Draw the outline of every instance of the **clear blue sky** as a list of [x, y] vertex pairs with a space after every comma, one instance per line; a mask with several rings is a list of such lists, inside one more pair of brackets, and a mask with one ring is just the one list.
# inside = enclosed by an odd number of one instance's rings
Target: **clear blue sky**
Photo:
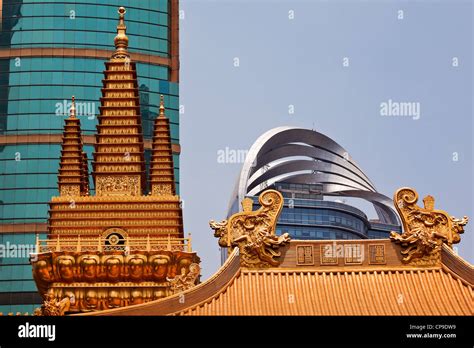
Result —
[[[472, 218], [458, 247], [459, 255], [474, 263], [473, 154], [472, 62], [473, 54], [473, 1], [244, 1], [215, 1], [183, 0], [180, 4], [185, 16], [180, 22], [181, 77], [180, 92], [184, 112], [181, 116], [181, 194], [184, 201], [185, 230], [193, 235], [193, 247], [202, 258], [203, 280], [215, 272], [220, 264], [218, 245], [208, 225], [209, 219], [223, 220], [241, 163], [217, 163], [217, 152], [226, 148], [237, 150], [248, 149], [260, 134], [271, 128], [286, 125], [313, 128], [332, 138], [348, 150], [381, 192], [391, 197], [397, 188], [407, 186], [415, 188], [422, 196], [432, 194], [436, 199], [436, 206], [458, 217], [467, 215]], [[417, 121], [407, 117], [385, 117], [380, 115], [380, 102], [395, 101], [420, 103], [421, 116]], [[343, 67], [343, 57], [349, 57], [349, 67]], [[288, 114], [288, 105], [294, 105], [295, 114]], [[239, 58], [240, 67], [234, 67], [234, 58]], [[458, 67], [453, 67], [453, 57], [458, 59]], [[290, 10], [294, 11], [294, 19], [289, 19]], [[397, 19], [403, 9], [403, 20]]]

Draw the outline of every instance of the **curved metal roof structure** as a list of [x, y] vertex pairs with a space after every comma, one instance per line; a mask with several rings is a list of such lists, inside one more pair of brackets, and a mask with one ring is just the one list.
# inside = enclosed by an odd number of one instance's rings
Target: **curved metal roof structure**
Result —
[[249, 150], [237, 181], [231, 201], [231, 207], [237, 198], [239, 203], [247, 196], [255, 196], [266, 187], [278, 182], [313, 184], [323, 184], [323, 195], [351, 197], [365, 199], [373, 204], [380, 221], [384, 223], [398, 225], [400, 224], [398, 216], [394, 208], [392, 200], [383, 194], [378, 193], [374, 185], [354, 160], [349, 156], [347, 151], [332, 139], [316, 131], [292, 127], [278, 127], [268, 131], [259, 137]]

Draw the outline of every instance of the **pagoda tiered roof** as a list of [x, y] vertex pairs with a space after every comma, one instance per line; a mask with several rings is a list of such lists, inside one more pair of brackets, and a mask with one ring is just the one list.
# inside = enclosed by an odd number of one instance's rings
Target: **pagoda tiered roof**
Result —
[[64, 131], [62, 138], [61, 154], [59, 163], [58, 186], [59, 192], [61, 196], [69, 196], [73, 195], [77, 196], [86, 195], [88, 191], [85, 181], [85, 175], [84, 170], [88, 168], [84, 166], [83, 145], [81, 135], [80, 119], [76, 116], [75, 99], [73, 96], [69, 117], [65, 119]]

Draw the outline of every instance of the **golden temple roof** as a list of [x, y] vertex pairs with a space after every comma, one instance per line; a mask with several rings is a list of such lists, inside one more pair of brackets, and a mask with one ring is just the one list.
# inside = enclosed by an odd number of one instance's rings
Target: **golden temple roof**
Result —
[[384, 315], [474, 315], [474, 267], [453, 252], [450, 244], [459, 242], [468, 218], [457, 219], [440, 210], [434, 210], [432, 206], [421, 208], [416, 205], [418, 195], [413, 189], [403, 188], [395, 193], [394, 200], [398, 202], [405, 228], [402, 234], [392, 233], [390, 239], [380, 240], [289, 240], [289, 235], [276, 236], [274, 232], [277, 216], [283, 204], [283, 197], [277, 191], [267, 190], [258, 197], [262, 208], [255, 211], [248, 209], [221, 222], [209, 222], [222, 247], [228, 246], [232, 252], [225, 263], [214, 276], [199, 285], [167, 298], [138, 305], [98, 312], [90, 315]]
[[[442, 265], [435, 267], [416, 267], [404, 265], [399, 255], [400, 247], [389, 240], [362, 241], [362, 245], [381, 245], [386, 247], [386, 265], [346, 265], [322, 266], [316, 259], [319, 255], [315, 252], [315, 265], [307, 266], [298, 266], [295, 256], [299, 246], [312, 246], [315, 251], [326, 245], [341, 241], [298, 241], [294, 240], [284, 253], [284, 259], [280, 267], [261, 269], [241, 268], [239, 251], [235, 249], [226, 262], [215, 275], [203, 283], [177, 295], [144, 304], [95, 313], [91, 315], [385, 315], [474, 315], [473, 290], [474, 268], [458, 256], [447, 245], [442, 248]], [[361, 241], [345, 241], [344, 245], [351, 242], [357, 243]]]

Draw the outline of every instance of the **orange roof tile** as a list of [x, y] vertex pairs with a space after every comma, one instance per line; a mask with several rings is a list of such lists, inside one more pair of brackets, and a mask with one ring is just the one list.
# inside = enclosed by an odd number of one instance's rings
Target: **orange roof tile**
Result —
[[176, 313], [180, 315], [473, 315], [473, 296], [472, 287], [466, 285], [448, 273], [440, 269], [416, 270], [330, 272], [324, 271], [286, 271], [282, 269], [259, 271], [243, 270], [237, 278], [221, 293], [211, 298], [206, 302]]

